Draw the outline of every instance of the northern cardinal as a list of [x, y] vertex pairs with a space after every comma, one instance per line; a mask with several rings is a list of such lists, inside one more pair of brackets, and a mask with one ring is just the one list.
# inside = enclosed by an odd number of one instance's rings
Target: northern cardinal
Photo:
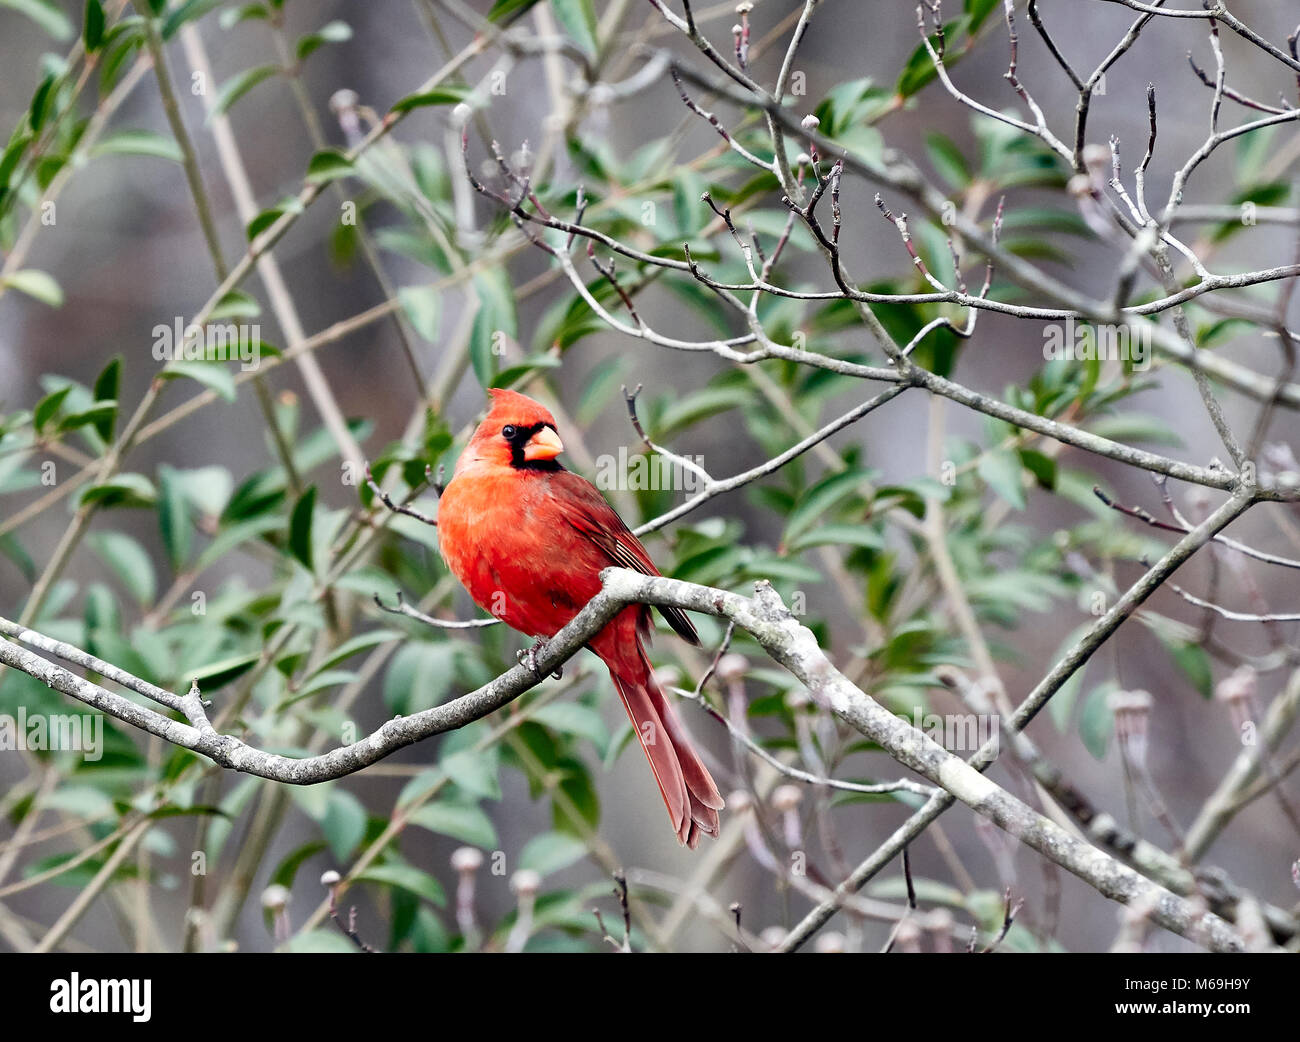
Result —
[[[518, 392], [493, 388], [491, 409], [473, 434], [441, 496], [438, 517], [440, 549], [448, 565], [479, 606], [523, 634], [545, 640], [556, 635], [600, 589], [599, 571], [614, 565], [653, 575], [660, 574], [642, 545], [592, 483], [565, 469], [555, 458], [564, 450], [552, 414], [541, 404]], [[587, 645], [608, 668], [649, 761], [680, 843], [694, 849], [702, 833], [717, 836], [722, 797], [654, 678], [642, 643], [652, 632], [649, 606], [631, 605], [619, 613]], [[691, 620], [678, 608], [662, 608], [663, 615], [675, 631], [694, 646], [700, 642]]]

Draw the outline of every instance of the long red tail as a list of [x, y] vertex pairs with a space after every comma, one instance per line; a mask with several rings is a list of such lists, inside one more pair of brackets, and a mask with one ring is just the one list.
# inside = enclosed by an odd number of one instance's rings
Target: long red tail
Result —
[[610, 672], [649, 761], [680, 842], [694, 850], [702, 834], [717, 837], [719, 825], [718, 811], [724, 807], [724, 802], [712, 778], [692, 746], [673, 709], [651, 675], [649, 663], [641, 653], [639, 670], [617, 672], [611, 665]]

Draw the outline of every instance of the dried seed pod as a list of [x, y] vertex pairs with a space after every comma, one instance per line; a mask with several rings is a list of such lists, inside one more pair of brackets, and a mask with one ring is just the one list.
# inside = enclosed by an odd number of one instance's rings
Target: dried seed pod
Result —
[[457, 872], [463, 874], [471, 874], [475, 872], [482, 866], [484, 858], [482, 852], [477, 848], [469, 846], [463, 846], [455, 850], [451, 856], [450, 861], [451, 867]]
[[1149, 722], [1153, 700], [1151, 695], [1143, 690], [1128, 691], [1117, 690], [1110, 693], [1107, 700], [1115, 721], [1115, 732], [1123, 755], [1135, 766], [1144, 767], [1147, 755]]
[[784, 814], [795, 810], [802, 799], [803, 795], [802, 790], [797, 786], [790, 784], [778, 786], [774, 791], [771, 798], [772, 806], [778, 811]]
[[535, 870], [523, 869], [518, 871], [512, 876], [510, 884], [512, 890], [521, 897], [533, 898], [540, 890], [541, 876]]
[[818, 936], [814, 945], [814, 949], [817, 953], [826, 954], [842, 954], [847, 952], [847, 944], [845, 936], [841, 933], [834, 931], [829, 931]]
[[715, 673], [720, 681], [726, 684], [742, 679], [749, 672], [750, 664], [747, 658], [740, 654], [733, 652], [722, 656], [719, 660]]
[[1258, 716], [1257, 690], [1258, 684], [1258, 676], [1255, 670], [1248, 665], [1242, 665], [1217, 685], [1215, 691], [1216, 698], [1227, 706], [1235, 730], [1240, 733], [1249, 724], [1256, 720]]

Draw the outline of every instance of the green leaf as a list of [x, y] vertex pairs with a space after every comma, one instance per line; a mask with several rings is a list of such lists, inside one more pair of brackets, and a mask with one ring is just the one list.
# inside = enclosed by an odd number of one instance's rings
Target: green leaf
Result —
[[[1286, 204], [1291, 192], [1290, 184], [1285, 179], [1253, 185], [1233, 195], [1228, 201], [1239, 208], [1236, 219], [1217, 225], [1211, 239], [1216, 243], [1221, 242], [1238, 232], [1253, 225], [1255, 220], [1245, 205], [1269, 206]], [[1260, 171], [1250, 169], [1255, 163], [1273, 155], [1274, 149], [1269, 144], [1270, 132], [1277, 128], [1267, 128], [1264, 132], [1241, 136], [1238, 140], [1243, 143], [1254, 140], [1256, 144], [1243, 152], [1237, 170], [1238, 181], [1248, 180], [1259, 175]]]
[[296, 933], [274, 950], [280, 953], [301, 953], [358, 954], [359, 950], [350, 939], [333, 929], [318, 928], [309, 931]]
[[[937, 71], [926, 47], [922, 43], [914, 49], [897, 81], [896, 88], [897, 94], [904, 98], [911, 97], [937, 77]], [[953, 43], [954, 35], [951, 30], [955, 28], [955, 23], [949, 23], [944, 27], [948, 44]], [[937, 36], [931, 32], [929, 39], [931, 46], [937, 47]]]
[[88, 426], [93, 426], [98, 430], [101, 424], [115, 415], [117, 408], [117, 401], [100, 401], [92, 404], [89, 408], [67, 415], [60, 423], [58, 428], [60, 432], [76, 430]]
[[2, 195], [19, 160], [35, 137], [28, 128], [20, 125], [4, 151], [0, 156], [0, 195]]
[[1080, 713], [1079, 724], [1080, 737], [1085, 747], [1092, 756], [1099, 761], [1104, 759], [1113, 728], [1114, 720], [1108, 696], [1117, 688], [1114, 683], [1106, 683], [1090, 691], [1083, 701]]
[[450, 779], [464, 792], [476, 798], [501, 799], [501, 791], [498, 779], [499, 767], [499, 756], [496, 749], [492, 748], [479, 750], [468, 748], [446, 755], [442, 759], [440, 765]]
[[313, 841], [297, 848], [282, 860], [273, 873], [270, 882], [288, 888], [292, 887], [298, 871], [302, 864], [325, 848], [325, 844], [318, 841]]
[[234, 376], [223, 364], [216, 362], [183, 359], [170, 362], [158, 375], [163, 379], [172, 379], [185, 378], [192, 379], [209, 388], [226, 400], [232, 402], [236, 400], [236, 386]]
[[493, 380], [493, 387], [512, 387], [529, 374], [541, 369], [552, 369], [561, 368], [562, 360], [554, 355], [549, 353], [530, 356], [520, 363], [509, 367], [497, 373]]
[[595, 55], [597, 49], [596, 33], [597, 21], [592, 0], [551, 0], [551, 5], [557, 20], [587, 54]]
[[[219, 560], [227, 553], [251, 540], [265, 536], [281, 528], [282, 524], [278, 517], [266, 516], [243, 521], [224, 528], [209, 545], [200, 554], [196, 563], [196, 568], [201, 571]], [[278, 505], [279, 497], [276, 497], [274, 505]]]
[[136, 540], [123, 533], [115, 531], [93, 532], [89, 538], [89, 543], [141, 606], [151, 605], [156, 597], [156, 581], [153, 565], [148, 555]]
[[304, 210], [302, 204], [296, 197], [292, 197], [279, 204], [262, 211], [247, 224], [246, 235], [250, 242], [267, 229], [274, 225], [287, 213], [300, 213]]
[[289, 522], [289, 547], [292, 554], [311, 572], [313, 567], [312, 523], [317, 491], [316, 486], [312, 485], [305, 490], [294, 505]]
[[391, 111], [395, 113], [404, 113], [416, 108], [423, 107], [445, 105], [454, 105], [466, 100], [470, 93], [467, 88], [451, 86], [446, 86], [427, 92], [412, 94], [401, 99], [392, 106]]
[[162, 806], [150, 812], [147, 817], [158, 820], [175, 817], [213, 817], [228, 818], [227, 814], [218, 806], [197, 804], [188, 807], [172, 806]]
[[706, 187], [704, 179], [688, 167], [672, 171], [674, 215], [682, 238], [692, 237], [701, 232], [713, 215], [711, 209], [701, 200]]
[[784, 541], [788, 544], [794, 543], [828, 511], [850, 497], [861, 493], [869, 484], [872, 472], [859, 468], [830, 475], [814, 484], [803, 493], [787, 520]]
[[122, 473], [106, 481], [89, 487], [82, 494], [78, 502], [83, 505], [94, 504], [101, 508], [118, 507], [152, 507], [156, 501], [156, 491], [152, 483], [143, 475], [136, 473]]
[[314, 673], [310, 679], [305, 681], [297, 688], [294, 697], [289, 701], [296, 701], [318, 692], [350, 683], [357, 679], [357, 674], [350, 670], [326, 670], [326, 671]]
[[343, 21], [336, 20], [328, 23], [315, 32], [307, 35], [299, 39], [297, 45], [297, 57], [299, 61], [303, 61], [316, 50], [328, 43], [340, 43], [349, 40], [353, 35], [351, 27]]
[[533, 720], [553, 729], [590, 740], [602, 758], [610, 740], [609, 732], [600, 714], [590, 707], [574, 702], [556, 702], [541, 708], [531, 715]]
[[337, 862], [345, 863], [365, 836], [367, 816], [364, 807], [355, 796], [343, 789], [335, 787], [330, 789], [325, 813], [320, 821], [320, 827], [327, 840], [331, 852]]
[[1195, 333], [1195, 340], [1198, 347], [1207, 349], [1217, 347], [1232, 340], [1239, 335], [1243, 336], [1252, 334], [1257, 328], [1256, 323], [1243, 318], [1228, 317], [1198, 327]]
[[981, 458], [977, 469], [980, 476], [1000, 497], [1018, 509], [1025, 509], [1026, 503], [1022, 481], [1022, 468], [1019, 455], [1008, 449], [997, 449], [984, 454]]
[[56, 77], [52, 74], [44, 77], [38, 86], [29, 105], [28, 118], [28, 125], [34, 133], [39, 133], [44, 125], [50, 106], [51, 99], [55, 92]]
[[574, 758], [563, 757], [554, 766], [560, 773], [559, 789], [567, 799], [564, 805], [560, 803], [557, 792], [552, 801], [552, 819], [556, 828], [563, 832], [582, 835], [588, 827], [593, 830], [598, 829], [600, 816], [599, 799], [590, 773], [585, 763]]
[[[938, 881], [924, 878], [915, 878], [910, 886], [921, 901], [931, 904], [939, 904], [957, 908], [966, 906], [966, 897], [961, 890]], [[900, 899], [908, 896], [909, 887], [905, 877], [897, 876], [892, 878], [882, 879], [868, 887], [870, 897], [888, 899]]]
[[163, 40], [170, 40], [174, 35], [185, 23], [198, 20], [211, 11], [221, 6], [226, 0], [186, 0], [168, 14], [163, 23], [160, 31]]
[[117, 402], [120, 391], [122, 360], [120, 356], [114, 356], [97, 377], [93, 387], [93, 396], [97, 403], [113, 403], [112, 409], [96, 417], [94, 423], [97, 433], [106, 442], [112, 440], [117, 412]]
[[120, 84], [123, 71], [144, 46], [144, 33], [141, 18], [128, 17], [121, 20], [106, 32], [101, 50], [102, 54], [99, 60], [101, 95], [106, 95], [111, 89]]
[[179, 471], [165, 465], [159, 468], [159, 521], [162, 540], [173, 569], [178, 572], [188, 559], [192, 543], [192, 531], [187, 500]]
[[72, 385], [69, 384], [43, 397], [38, 403], [33, 412], [33, 423], [37, 432], [41, 432], [58, 412], [64, 401], [72, 389]]
[[395, 712], [409, 714], [441, 703], [450, 689], [455, 660], [455, 647], [447, 641], [411, 641], [404, 644], [394, 656], [385, 675], [382, 692], [385, 704]]
[[89, 821], [109, 817], [115, 812], [111, 798], [99, 790], [90, 786], [73, 786], [60, 787], [48, 796], [44, 804], [45, 810], [64, 811]]
[[350, 638], [330, 652], [315, 668], [312, 675], [333, 668], [359, 652], [383, 643], [403, 637], [403, 631], [385, 628], [368, 631]]
[[828, 91], [824, 100], [817, 106], [815, 113], [821, 121], [821, 131], [828, 136], [838, 139], [844, 132], [866, 127], [877, 119], [893, 105], [889, 92], [875, 85], [870, 77], [863, 77], [843, 81]]
[[786, 545], [786, 549], [793, 553], [824, 545], [855, 546], [871, 550], [883, 550], [885, 546], [883, 537], [879, 532], [865, 524], [839, 523], [820, 526], [806, 532], [793, 542]]
[[370, 866], [363, 872], [353, 877], [355, 881], [368, 882], [399, 888], [426, 900], [437, 907], [445, 906], [446, 898], [442, 887], [434, 877], [412, 866], [397, 864]]
[[268, 9], [261, 3], [248, 3], [236, 8], [228, 8], [223, 10], [219, 18], [219, 23], [222, 29], [228, 30], [240, 22], [246, 20], [268, 20], [270, 16]]
[[427, 286], [410, 286], [400, 288], [396, 294], [405, 314], [417, 334], [426, 341], [437, 342], [441, 307], [441, 296], [439, 292]]
[[581, 860], [587, 853], [586, 844], [575, 837], [557, 832], [549, 832], [535, 837], [526, 844], [519, 858], [520, 867], [533, 870], [544, 876], [557, 872]]
[[622, 360], [615, 356], [606, 359], [587, 374], [575, 418], [581, 428], [586, 429], [613, 398], [620, 384], [625, 382]]
[[1201, 644], [1184, 636], [1184, 629], [1179, 623], [1150, 611], [1142, 611], [1137, 616], [1159, 639], [1183, 674], [1203, 698], [1210, 699], [1213, 694], [1213, 676], [1209, 655]]
[[230, 78], [219, 89], [210, 114], [209, 120], [226, 113], [237, 100], [257, 85], [280, 72], [279, 66], [267, 64], [247, 69]]
[[497, 833], [491, 819], [477, 806], [456, 804], [445, 802], [436, 802], [420, 807], [408, 816], [407, 822], [474, 846], [490, 850], [496, 849], [498, 845]]
[[232, 289], [216, 304], [208, 318], [208, 323], [214, 323], [220, 320], [230, 318], [248, 318], [257, 317], [261, 312], [261, 308], [257, 300], [250, 295], [240, 290]]
[[61, 41], [71, 38], [75, 31], [72, 23], [52, 0], [0, 0], [0, 7], [6, 7], [22, 13], [35, 22], [48, 34]]
[[86, 0], [85, 7], [83, 36], [87, 53], [92, 53], [99, 49], [103, 41], [105, 26], [105, 15], [100, 0]]
[[89, 155], [93, 158], [109, 155], [135, 155], [166, 159], [179, 163], [183, 161], [181, 150], [173, 138], [150, 130], [142, 129], [125, 129], [104, 136], [89, 150]]
[[497, 0], [488, 13], [489, 21], [500, 22], [507, 19], [512, 19], [524, 13], [536, 4], [539, 0]]
[[318, 785], [320, 786], [294, 786], [289, 791], [290, 797], [298, 808], [309, 818], [317, 823], [321, 822], [327, 813], [330, 793], [330, 786]]
[[[1060, 687], [1048, 703], [1049, 713], [1058, 730], [1065, 733], [1069, 725], [1076, 698], [1087, 670], [1086, 664], [1077, 669]], [[1091, 623], [1083, 623], [1074, 629], [1065, 639], [1050, 660], [1056, 662], [1062, 660], [1084, 636], [1091, 627]]]
[[354, 169], [352, 161], [337, 149], [326, 149], [314, 154], [309, 162], [306, 179], [310, 184], [325, 183], [351, 175]]
[[436, 790], [441, 788], [446, 780], [444, 775], [438, 768], [427, 768], [414, 775], [403, 787], [398, 796], [395, 807], [399, 809], [406, 808], [425, 800]]
[[926, 149], [932, 164], [949, 186], [955, 189], [964, 188], [972, 182], [973, 175], [964, 156], [955, 144], [947, 137], [938, 133], [926, 134]]
[[1003, 223], [1004, 233], [1014, 229], [1045, 231], [1088, 237], [1092, 237], [1093, 233], [1085, 221], [1075, 212], [1064, 210], [1028, 207], [1023, 209], [1017, 208], [1013, 214], [1008, 214]]
[[196, 670], [190, 669], [180, 674], [186, 682], [196, 678], [202, 692], [207, 693], [217, 690], [241, 676], [257, 664], [261, 657], [260, 650], [230, 657], [209, 663]]
[[1119, 415], [1100, 417], [1088, 426], [1092, 432], [1110, 439], [1123, 442], [1141, 441], [1178, 447], [1184, 445], [1180, 436], [1161, 418], [1137, 412], [1126, 411]]
[[1018, 454], [1023, 467], [1032, 473], [1039, 486], [1048, 490], [1054, 490], [1056, 485], [1057, 463], [1055, 459], [1037, 450], [1021, 449]]
[[15, 289], [51, 307], [60, 307], [64, 301], [64, 295], [57, 282], [45, 272], [33, 269], [22, 269], [0, 279], [0, 286]]
[[662, 440], [707, 418], [732, 409], [743, 409], [753, 407], [750, 393], [746, 388], [735, 386], [711, 386], [674, 398], [654, 420], [652, 434], [658, 440]]
[[969, 22], [968, 31], [973, 35], [994, 10], [1001, 6], [1000, 0], [965, 0], [964, 7]]
[[473, 369], [482, 387], [491, 387], [499, 364], [499, 349], [504, 346], [502, 339], [514, 339], [517, 334], [517, 321], [514, 307], [512, 286], [503, 268], [475, 275], [473, 282], [479, 301], [471, 332], [470, 355]]

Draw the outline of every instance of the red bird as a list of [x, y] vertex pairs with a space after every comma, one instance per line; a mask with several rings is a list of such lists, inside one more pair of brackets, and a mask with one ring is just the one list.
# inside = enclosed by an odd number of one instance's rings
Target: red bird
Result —
[[[552, 414], [539, 403], [515, 391], [494, 389], [492, 406], [467, 445], [440, 500], [438, 524], [441, 551], [449, 567], [480, 607], [524, 634], [546, 641], [563, 628], [600, 589], [599, 571], [614, 565], [653, 575], [660, 575], [645, 549], [592, 484], [562, 467], [556, 458], [563, 450]], [[588, 645], [608, 668], [649, 761], [680, 842], [694, 849], [702, 833], [716, 837], [723, 799], [654, 678], [643, 645], [652, 632], [650, 607], [634, 604], [621, 611]], [[661, 612], [675, 631], [694, 646], [700, 642], [692, 622], [680, 609], [664, 608]]]

